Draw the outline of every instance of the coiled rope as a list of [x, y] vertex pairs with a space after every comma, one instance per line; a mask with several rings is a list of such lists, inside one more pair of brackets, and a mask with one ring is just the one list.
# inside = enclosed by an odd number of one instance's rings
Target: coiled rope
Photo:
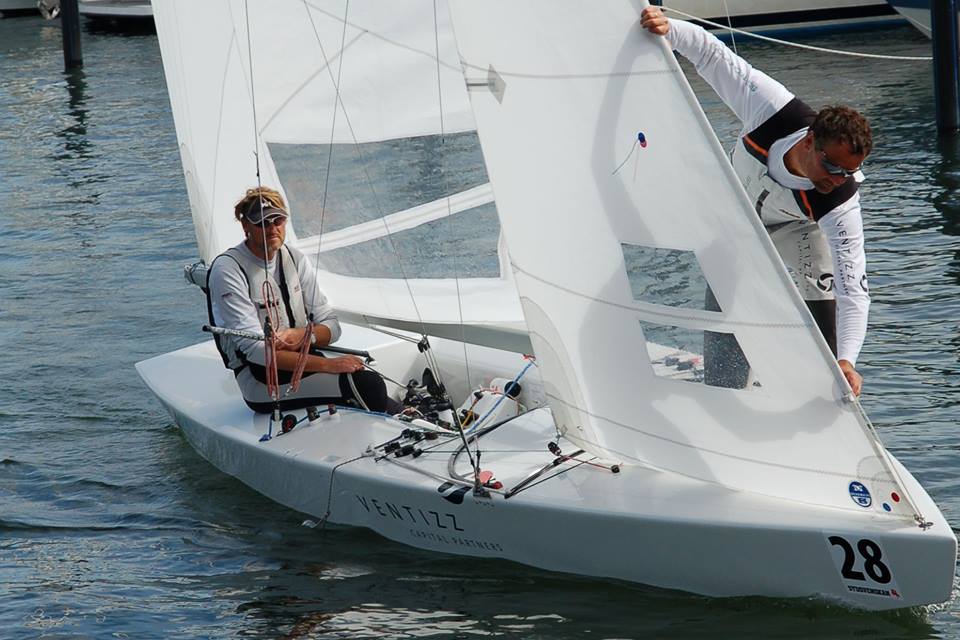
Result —
[[[277, 362], [277, 352], [281, 343], [290, 349], [298, 352], [298, 359], [294, 368], [287, 392], [297, 392], [305, 369], [313, 332], [313, 323], [311, 319], [304, 330], [299, 343], [289, 343], [282, 340], [275, 329], [264, 335], [265, 345], [265, 366], [267, 379], [266, 384], [269, 395], [276, 400], [280, 398], [279, 378]], [[261, 289], [261, 294], [266, 307], [267, 323], [273, 328], [281, 326], [279, 313], [280, 303], [269, 280], [265, 280]]]
[[731, 26], [706, 20], [697, 16], [680, 11], [665, 5], [662, 9], [686, 18], [717, 28], [760, 40], [777, 44], [824, 53], [854, 57], [888, 60], [905, 61], [932, 61], [932, 56], [902, 56], [875, 54], [832, 49], [797, 43], [774, 38], [735, 28]]

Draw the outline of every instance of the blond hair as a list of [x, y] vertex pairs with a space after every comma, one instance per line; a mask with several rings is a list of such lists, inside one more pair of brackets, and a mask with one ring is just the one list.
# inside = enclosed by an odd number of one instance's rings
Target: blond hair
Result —
[[262, 200], [265, 206], [271, 206], [282, 210], [288, 212], [286, 205], [282, 196], [277, 190], [267, 187], [261, 187], [249, 188], [243, 197], [235, 204], [234, 211], [235, 217], [238, 221], [242, 220], [254, 201]]

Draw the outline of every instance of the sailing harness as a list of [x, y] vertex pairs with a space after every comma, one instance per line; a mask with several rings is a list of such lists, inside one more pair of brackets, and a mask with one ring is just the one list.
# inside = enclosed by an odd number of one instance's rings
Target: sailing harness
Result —
[[[235, 262], [247, 284], [248, 293], [257, 311], [257, 316], [263, 328], [265, 362], [263, 366], [250, 362], [229, 336], [215, 333], [213, 339], [224, 365], [237, 376], [247, 366], [255, 378], [266, 384], [269, 395], [279, 401], [279, 385], [290, 383], [290, 391], [297, 391], [305, 368], [313, 334], [313, 318], [308, 318], [301, 293], [300, 277], [293, 253], [285, 244], [277, 253], [277, 280], [280, 285], [280, 296], [278, 300], [274, 286], [274, 281], [261, 265], [253, 264], [251, 260], [235, 247], [228, 249], [217, 257], [210, 266], [204, 291], [207, 297], [207, 315], [211, 326], [215, 326], [213, 315], [213, 300], [210, 295], [210, 275], [217, 260], [230, 259]], [[276, 353], [279, 339], [276, 333], [283, 329], [305, 327], [302, 340], [295, 346], [300, 355], [293, 373], [281, 377], [277, 369]]]

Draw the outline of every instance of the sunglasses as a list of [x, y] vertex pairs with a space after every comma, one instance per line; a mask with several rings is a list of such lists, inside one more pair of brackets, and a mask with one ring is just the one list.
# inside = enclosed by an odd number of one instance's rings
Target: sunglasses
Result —
[[857, 172], [861, 170], [862, 165], [854, 169], [850, 170], [836, 165], [827, 161], [825, 152], [820, 151], [820, 162], [824, 170], [829, 174], [833, 176], [841, 176], [845, 178], [852, 176]]
[[285, 216], [273, 216], [265, 218], [262, 222], [253, 223], [248, 221], [252, 226], [257, 227], [262, 227], [266, 228], [272, 226], [278, 227], [282, 226], [286, 223], [287, 219]]

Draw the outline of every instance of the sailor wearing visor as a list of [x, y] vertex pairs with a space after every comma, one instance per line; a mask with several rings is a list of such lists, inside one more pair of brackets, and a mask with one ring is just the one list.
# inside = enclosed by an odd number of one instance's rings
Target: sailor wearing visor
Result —
[[[689, 22], [667, 19], [659, 8], [650, 6], [641, 11], [641, 26], [653, 34], [667, 36], [673, 48], [691, 62], [743, 124], [743, 131], [732, 155], [732, 164], [786, 266], [854, 393], [859, 395], [863, 379], [854, 366], [865, 338], [869, 305], [863, 230], [858, 189], [864, 178], [860, 168], [872, 148], [871, 129], [863, 116], [849, 107], [831, 106], [816, 112], [778, 82], [754, 68], [702, 28]], [[744, 370], [743, 380], [717, 386], [743, 386], [747, 378]]]
[[[335, 342], [341, 334], [340, 323], [316, 281], [316, 272], [305, 255], [284, 242], [288, 215], [282, 196], [272, 188], [249, 189], [235, 206], [234, 215], [243, 227], [246, 240], [217, 257], [210, 266], [207, 283], [210, 321], [214, 326], [262, 335], [268, 310], [264, 300], [263, 283], [269, 280], [276, 295], [277, 307], [271, 315], [279, 320], [273, 325], [279, 339], [276, 359], [280, 384], [285, 388], [299, 360], [298, 346], [303, 339], [310, 318], [313, 323], [312, 344], [321, 347]], [[348, 375], [368, 408], [374, 411], [385, 411], [387, 399], [383, 379], [373, 372], [364, 369], [362, 359], [351, 355], [328, 357], [308, 355], [299, 390], [283, 395], [280, 409], [292, 409], [333, 403], [345, 404], [354, 397]], [[268, 392], [264, 341], [231, 335], [216, 336], [216, 343], [226, 366], [233, 370], [244, 399], [254, 411], [268, 413], [275, 407]]]

